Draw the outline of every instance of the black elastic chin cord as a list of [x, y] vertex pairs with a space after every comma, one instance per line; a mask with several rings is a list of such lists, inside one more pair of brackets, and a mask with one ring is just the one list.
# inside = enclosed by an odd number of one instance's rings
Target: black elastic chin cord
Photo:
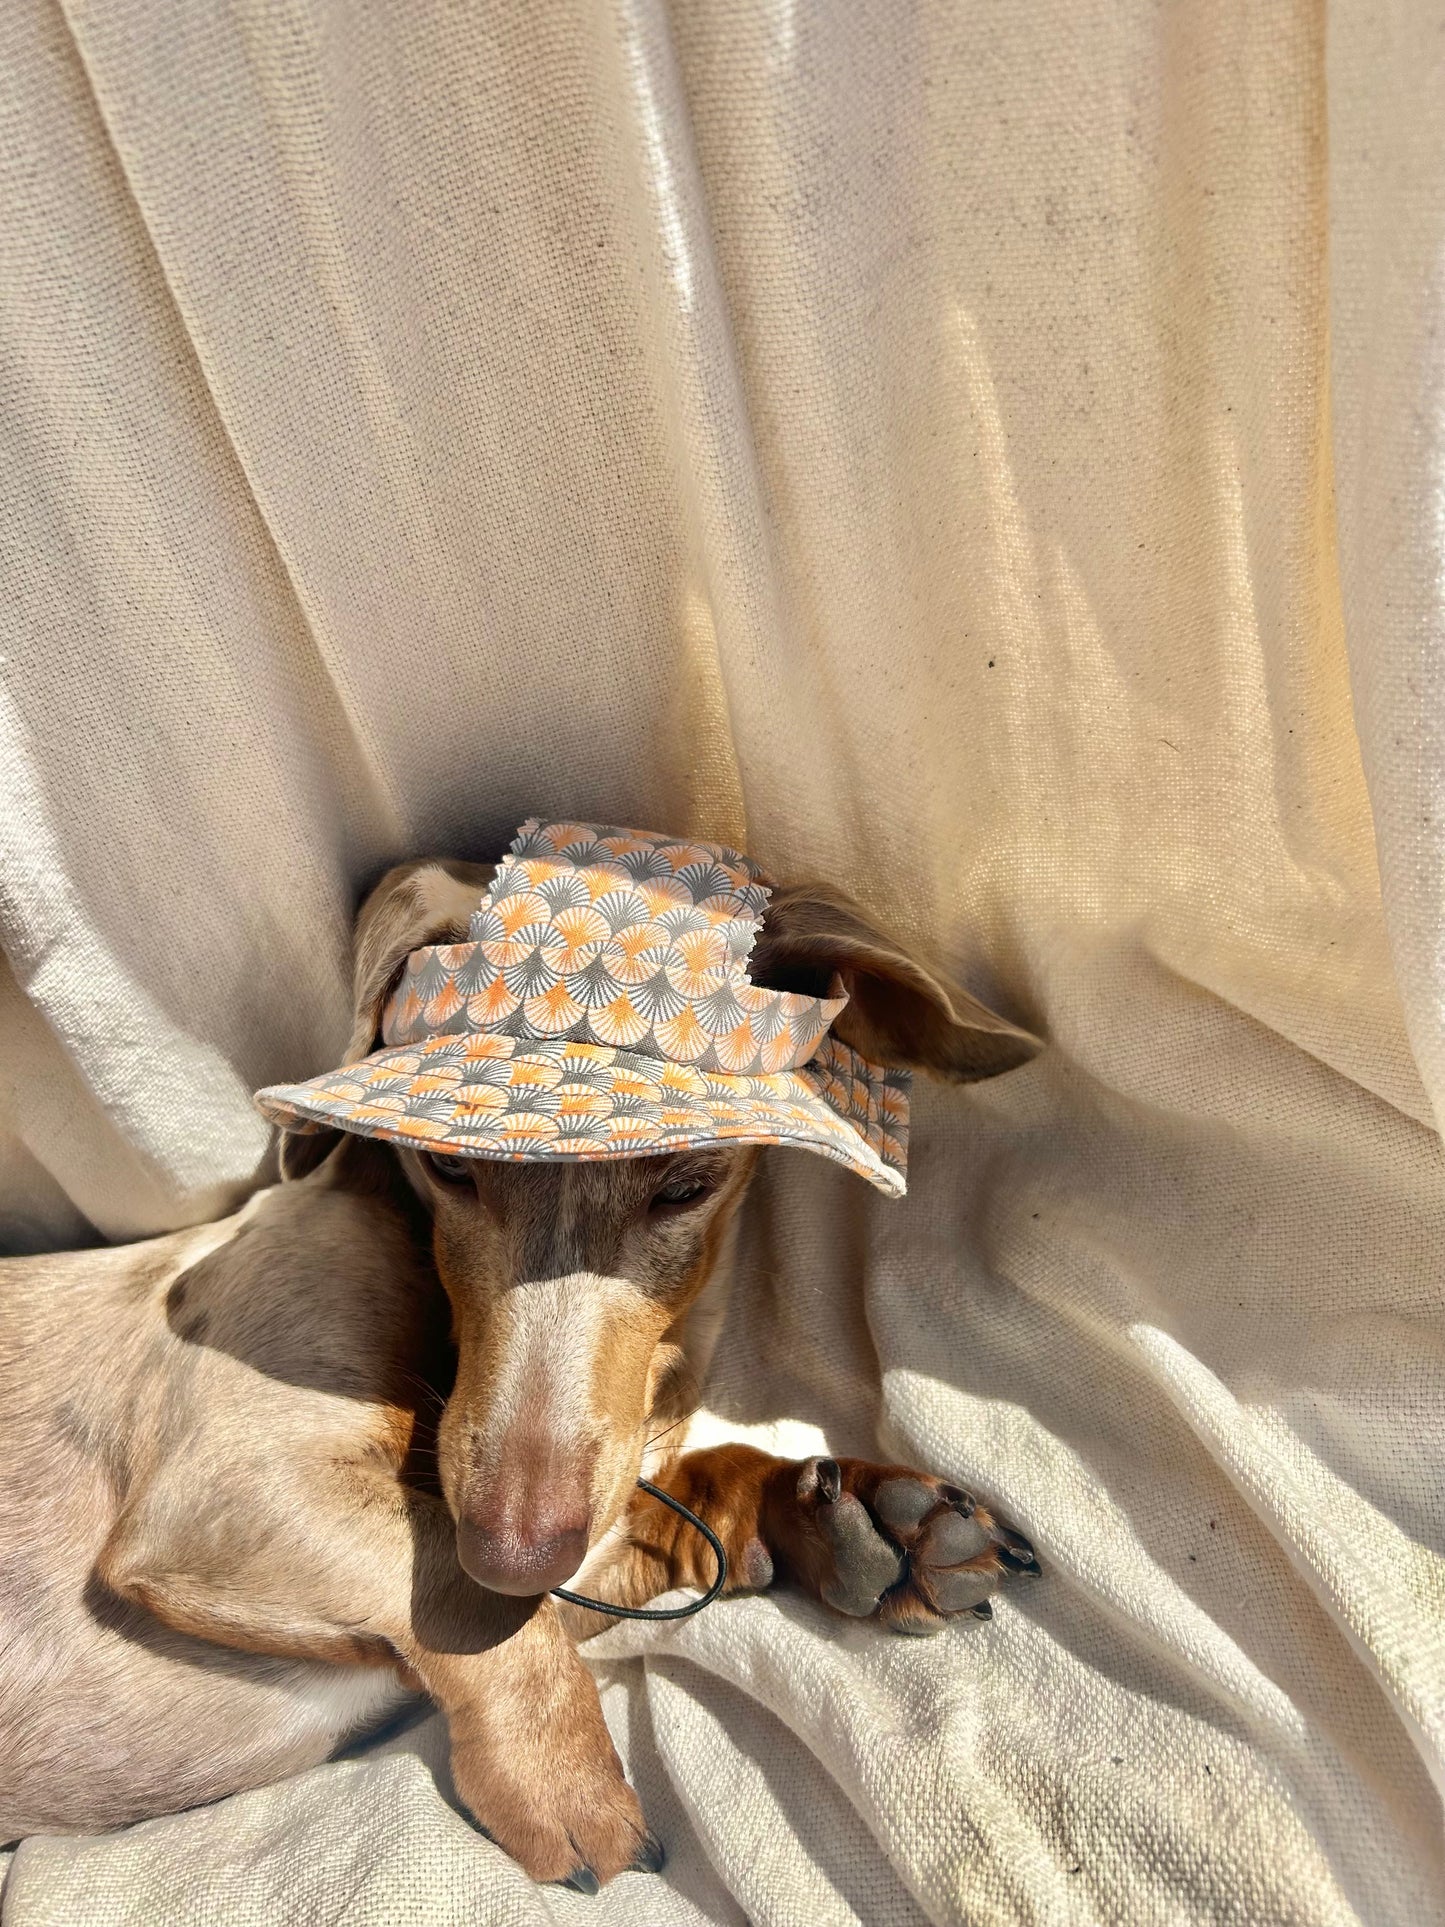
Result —
[[634, 1608], [603, 1602], [559, 1587], [552, 1589], [554, 1596], [576, 1605], [615, 1617], [642, 1620], [679, 1620], [696, 1614], [710, 1604], [722, 1590], [727, 1578], [727, 1562], [724, 1549], [719, 1539], [706, 1523], [678, 1500], [647, 1480], [639, 1477], [638, 1487], [688, 1521], [708, 1542], [715, 1556], [717, 1567], [716, 1576], [708, 1590], [698, 1598], [682, 1606], [671, 1608]]

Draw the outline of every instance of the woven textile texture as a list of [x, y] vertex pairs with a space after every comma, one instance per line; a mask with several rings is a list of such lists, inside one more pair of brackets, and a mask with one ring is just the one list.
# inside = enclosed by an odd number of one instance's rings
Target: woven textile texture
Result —
[[1048, 1043], [1027, 1068], [960, 1094], [915, 1086], [906, 1199], [891, 1201], [819, 1156], [765, 1154], [708, 1404], [730, 1429], [913, 1460], [986, 1495], [1038, 1545], [1046, 1578], [931, 1643], [886, 1639], [780, 1596], [723, 1604], [682, 1625], [610, 1631], [594, 1651], [615, 1736], [672, 1860], [660, 1880], [627, 1875], [598, 1900], [533, 1888], [444, 1803], [436, 1722], [287, 1784], [105, 1839], [25, 1841], [7, 1868], [3, 1927], [266, 1923], [1049, 1923], [1431, 1926], [1445, 1919], [1445, 1158], [1445, 11], [1440, 0], [975, 0], [9, 0], [0, 16], [0, 1211], [12, 1249], [134, 1237], [217, 1213], [264, 1173], [268, 1131], [249, 1094], [342, 1061], [352, 905], [387, 862], [415, 854], [496, 858], [521, 817], [651, 825], [749, 852], [770, 876], [842, 885], [889, 929]]

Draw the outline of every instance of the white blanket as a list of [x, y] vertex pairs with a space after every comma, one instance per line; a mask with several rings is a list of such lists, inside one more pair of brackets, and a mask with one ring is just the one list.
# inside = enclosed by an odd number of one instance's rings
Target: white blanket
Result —
[[829, 876], [1051, 1043], [1029, 1069], [961, 1096], [920, 1093], [910, 1198], [892, 1205], [815, 1158], [775, 1152], [755, 1200], [711, 1405], [738, 1425], [814, 1427], [838, 1449], [906, 1456], [986, 1493], [1038, 1543], [1046, 1579], [930, 1644], [891, 1640], [780, 1596], [722, 1605], [676, 1629], [610, 1632], [596, 1650], [610, 1720], [672, 1864], [591, 1900], [531, 1886], [444, 1803], [437, 1722], [282, 1786], [96, 1841], [29, 1840], [8, 1868], [4, 1927], [256, 1922], [817, 1922], [1430, 1923], [1445, 1920], [1445, 1159], [1445, 12], [1437, 0], [1033, 0], [267, 0], [12, 0], [0, 13], [0, 1012], [0, 1203], [12, 1247], [136, 1236], [213, 1213], [255, 1181], [267, 1144], [248, 1092], [334, 1063], [346, 1033], [347, 920], [358, 889], [402, 853], [493, 854], [524, 813], [618, 820], [741, 842], [778, 874]]

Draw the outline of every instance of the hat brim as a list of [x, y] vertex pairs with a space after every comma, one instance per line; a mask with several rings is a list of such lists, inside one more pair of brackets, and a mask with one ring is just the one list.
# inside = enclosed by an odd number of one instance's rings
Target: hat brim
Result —
[[892, 1196], [905, 1192], [909, 1074], [874, 1066], [830, 1035], [810, 1063], [794, 1070], [751, 1076], [706, 1071], [613, 1047], [561, 1039], [514, 1038], [489, 1032], [433, 1036], [419, 1043], [385, 1048], [357, 1062], [299, 1084], [271, 1086], [255, 1096], [262, 1113], [289, 1132], [338, 1129], [419, 1150], [507, 1161], [609, 1160], [663, 1154], [683, 1148], [734, 1144], [795, 1145], [839, 1162]]

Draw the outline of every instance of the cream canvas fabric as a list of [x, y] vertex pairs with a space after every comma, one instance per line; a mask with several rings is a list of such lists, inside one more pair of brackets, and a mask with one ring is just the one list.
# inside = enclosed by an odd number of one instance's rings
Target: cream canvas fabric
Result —
[[831, 878], [1050, 1044], [1032, 1066], [963, 1095], [917, 1091], [908, 1200], [894, 1205], [815, 1157], [769, 1153], [710, 1404], [725, 1421], [912, 1459], [989, 1495], [1038, 1545], [1046, 1579], [930, 1644], [887, 1640], [780, 1597], [725, 1604], [680, 1627], [611, 1632], [596, 1656], [616, 1737], [673, 1858], [663, 1881], [628, 1875], [599, 1900], [533, 1888], [444, 1804], [436, 1722], [289, 1784], [104, 1839], [23, 1843], [3, 1888], [4, 1927], [240, 1922], [943, 1923], [1434, 1923], [1445, 1915], [1445, 1160], [1445, 17], [1437, 0], [1185, 4], [580, 0], [270, 0], [14, 0], [0, 12], [0, 703], [3, 1205], [12, 1246], [135, 1237], [216, 1212], [257, 1180], [267, 1141], [249, 1091], [335, 1065], [345, 1039], [348, 918], [359, 889], [400, 854], [496, 855], [523, 814], [656, 824], [748, 849], [771, 873]]

